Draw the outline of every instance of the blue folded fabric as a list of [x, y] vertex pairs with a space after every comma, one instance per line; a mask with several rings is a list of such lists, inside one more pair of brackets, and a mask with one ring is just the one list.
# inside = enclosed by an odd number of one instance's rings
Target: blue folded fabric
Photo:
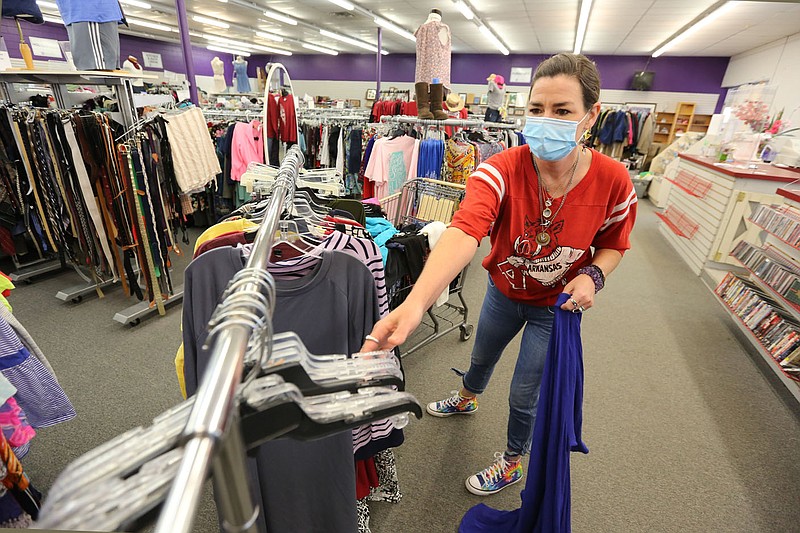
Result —
[[380, 249], [382, 255], [384, 266], [386, 263], [388, 255], [388, 251], [386, 244], [398, 231], [387, 219], [380, 217], [366, 217], [366, 228]]
[[481, 503], [467, 511], [459, 527], [459, 533], [499, 533], [503, 532], [526, 533], [569, 533], [571, 529], [570, 450], [588, 454], [588, 449], [581, 439], [583, 388], [584, 373], [580, 332], [581, 314], [561, 310], [560, 306], [570, 299], [568, 294], [560, 294], [556, 306], [553, 328], [544, 369], [534, 430], [526, 485], [521, 495], [522, 508], [511, 511], [498, 511]]

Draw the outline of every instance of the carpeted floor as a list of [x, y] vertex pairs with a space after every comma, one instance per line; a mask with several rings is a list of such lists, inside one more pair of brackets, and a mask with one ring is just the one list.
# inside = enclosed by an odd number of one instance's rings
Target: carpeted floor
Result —
[[[771, 532], [796, 531], [800, 520], [800, 466], [792, 454], [800, 445], [800, 424], [791, 408], [734, 335], [732, 323], [705, 286], [687, 268], [658, 233], [652, 206], [644, 201], [633, 237], [633, 247], [583, 322], [586, 381], [583, 435], [591, 453], [572, 456], [573, 524], [574, 532]], [[69, 461], [123, 431], [142, 424], [180, 400], [172, 360], [180, 339], [180, 306], [170, 308], [166, 317], [151, 319], [132, 329], [111, 321], [114, 313], [130, 304], [118, 289], [109, 291], [105, 299], [89, 298], [79, 305], [63, 304], [54, 298], [56, 291], [79, 280], [74, 274], [65, 273], [19, 287], [11, 296], [15, 311], [48, 356], [79, 415], [74, 421], [40, 431], [24, 464], [33, 482], [45, 491]], [[372, 507], [372, 532], [453, 532], [467, 508], [480, 502], [502, 509], [517, 508], [522, 483], [485, 500], [466, 493], [463, 479], [490, 464], [494, 452], [504, 449], [508, 390], [518, 339], [507, 350], [474, 417], [439, 419], [427, 416], [408, 425], [405, 444], [396, 451], [404, 499], [398, 504], [375, 503]], [[450, 367], [467, 368], [471, 342], [460, 343], [456, 332], [404, 359], [409, 389], [423, 403], [443, 398], [460, 385]], [[473, 321], [477, 318], [486, 278], [476, 257], [465, 290]], [[194, 531], [211, 533], [218, 530], [213, 503], [206, 497]], [[187, 264], [183, 257], [175, 261], [177, 273]]]

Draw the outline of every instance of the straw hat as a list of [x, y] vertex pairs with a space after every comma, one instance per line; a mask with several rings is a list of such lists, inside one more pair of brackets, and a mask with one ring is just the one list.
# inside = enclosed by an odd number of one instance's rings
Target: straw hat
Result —
[[453, 112], [457, 112], [462, 110], [465, 106], [465, 102], [457, 93], [451, 92], [448, 96], [445, 102], [449, 111]]

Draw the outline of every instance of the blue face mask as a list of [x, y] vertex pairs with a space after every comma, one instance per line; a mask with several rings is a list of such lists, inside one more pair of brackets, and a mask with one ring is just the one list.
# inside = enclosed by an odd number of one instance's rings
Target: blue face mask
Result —
[[556, 161], [565, 158], [577, 145], [576, 137], [579, 124], [587, 117], [589, 112], [579, 121], [573, 121], [541, 117], [526, 117], [526, 123], [522, 133], [531, 151], [536, 158], [547, 161]]

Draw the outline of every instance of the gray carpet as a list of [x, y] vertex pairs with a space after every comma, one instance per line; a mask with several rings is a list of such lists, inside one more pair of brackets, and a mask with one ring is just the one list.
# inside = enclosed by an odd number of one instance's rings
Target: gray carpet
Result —
[[[791, 453], [800, 444], [800, 423], [731, 331], [731, 321], [699, 279], [693, 275], [657, 232], [652, 205], [642, 202], [632, 249], [597, 300], [597, 307], [586, 314], [583, 327], [586, 374], [584, 437], [591, 454], [572, 456], [573, 528], [575, 532], [620, 531], [695, 531], [758, 532], [796, 531], [800, 518], [800, 467]], [[69, 461], [126, 429], [143, 424], [180, 399], [172, 362], [179, 339], [180, 308], [172, 307], [165, 318], [154, 318], [133, 329], [112, 322], [113, 313], [129, 304], [118, 289], [101, 301], [94, 298], [77, 305], [65, 305], [53, 298], [57, 290], [78, 280], [73, 274], [61, 274], [18, 289], [12, 294], [16, 312], [49, 357], [79, 416], [69, 423], [40, 431], [24, 464], [35, 484], [46, 490]], [[519, 340], [511, 344], [481, 401], [479, 413], [471, 417], [412, 421], [406, 431], [406, 443], [396, 451], [404, 499], [398, 504], [375, 503], [372, 507], [373, 532], [452, 532], [467, 509], [480, 501], [501, 509], [517, 508], [522, 483], [485, 500], [466, 493], [463, 479], [490, 464], [494, 452], [504, 449], [508, 386]], [[461, 343], [456, 332], [404, 359], [409, 389], [423, 403], [443, 398], [460, 384], [450, 367], [467, 368], [471, 342]], [[476, 258], [465, 291], [475, 322], [485, 287], [485, 275]], [[217, 532], [214, 506], [206, 499], [195, 528], [198, 532]], [[176, 271], [186, 264], [185, 259], [176, 260]]]

